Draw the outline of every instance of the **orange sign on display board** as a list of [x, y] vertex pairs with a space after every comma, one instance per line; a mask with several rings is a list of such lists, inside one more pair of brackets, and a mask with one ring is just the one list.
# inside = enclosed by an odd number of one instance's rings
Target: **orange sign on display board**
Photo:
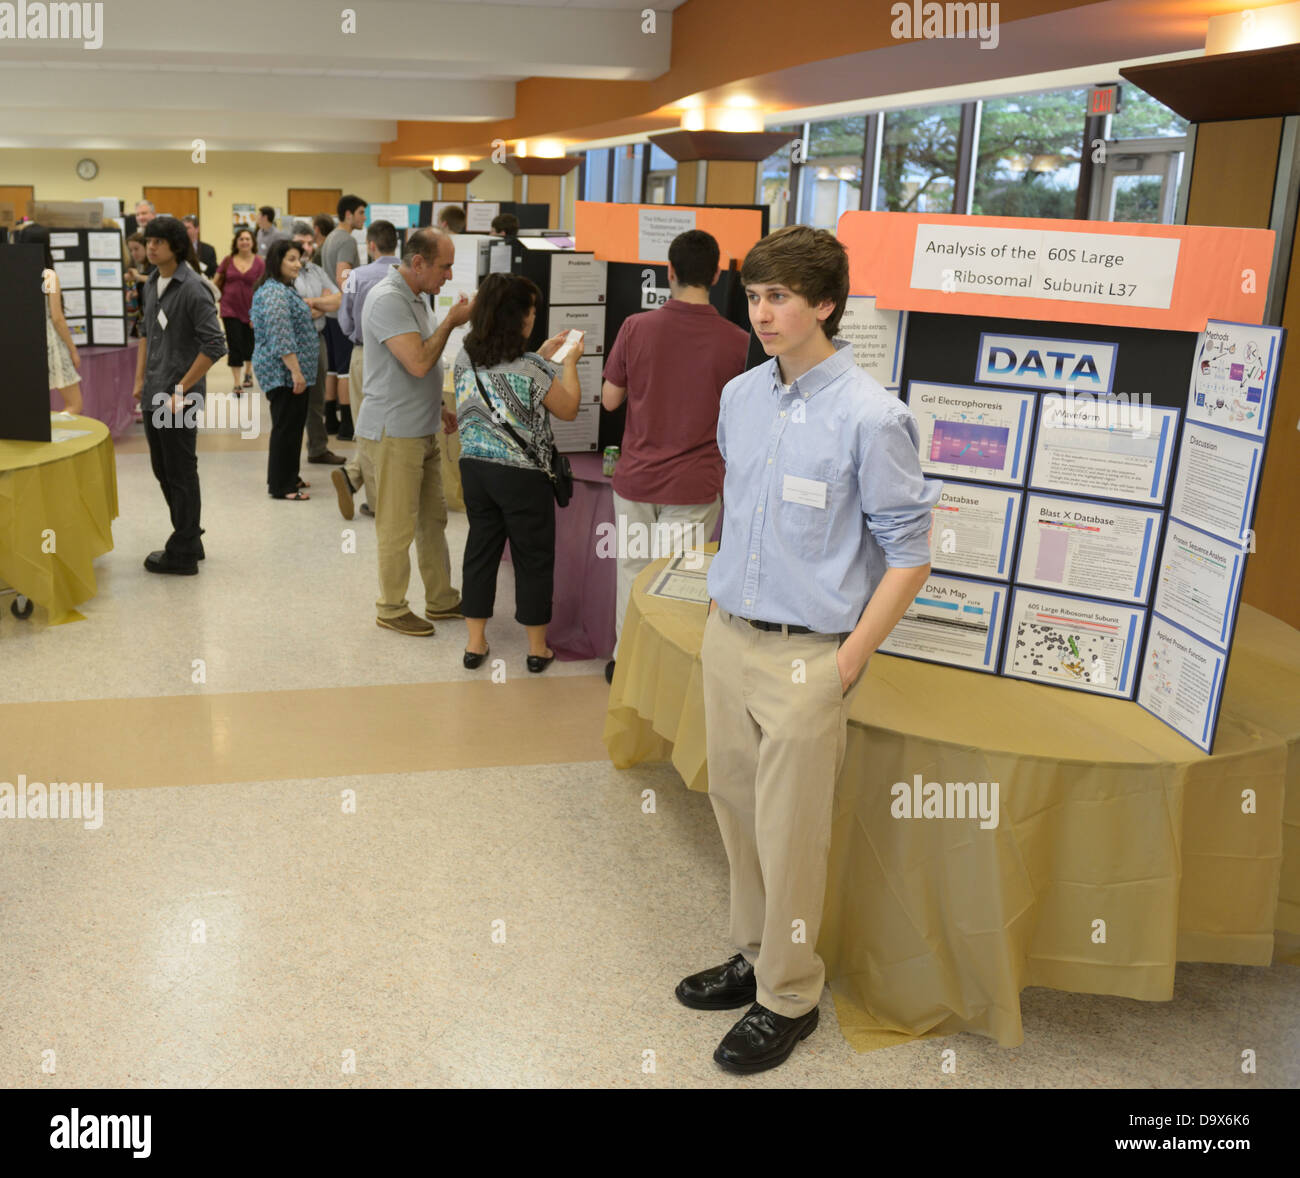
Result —
[[668, 246], [676, 235], [692, 228], [709, 232], [719, 243], [722, 269], [727, 269], [732, 258], [739, 264], [762, 235], [762, 214], [759, 210], [657, 205], [645, 205], [579, 201], [575, 203], [575, 248], [580, 251], [592, 251], [600, 261], [665, 264]]
[[1201, 331], [1209, 318], [1257, 325], [1263, 318], [1275, 236], [1271, 230], [984, 216], [848, 211], [840, 217], [837, 234], [849, 253], [851, 294], [876, 295], [877, 306], [888, 309], [1112, 325], [1165, 330]]

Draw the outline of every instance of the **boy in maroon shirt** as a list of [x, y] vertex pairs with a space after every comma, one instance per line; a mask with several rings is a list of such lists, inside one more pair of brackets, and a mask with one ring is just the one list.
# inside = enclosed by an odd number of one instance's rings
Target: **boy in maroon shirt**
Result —
[[[621, 452], [613, 482], [617, 535], [630, 541], [618, 552], [616, 632], [620, 639], [632, 581], [654, 559], [667, 554], [652, 539], [684, 537], [689, 548], [710, 540], [720, 514], [723, 464], [716, 440], [720, 397], [725, 384], [745, 369], [749, 333], [722, 317], [709, 302], [709, 291], [720, 275], [718, 242], [707, 232], [692, 230], [678, 235], [669, 247], [668, 270], [671, 299], [659, 310], [630, 316], [622, 326], [605, 365], [602, 404], [612, 412], [627, 399], [628, 407]], [[606, 666], [606, 681], [612, 681], [615, 661]]]

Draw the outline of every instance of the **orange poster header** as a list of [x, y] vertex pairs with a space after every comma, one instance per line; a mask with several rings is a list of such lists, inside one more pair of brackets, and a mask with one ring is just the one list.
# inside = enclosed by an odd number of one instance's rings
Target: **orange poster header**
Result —
[[612, 203], [577, 201], [575, 205], [575, 249], [582, 251], [592, 251], [599, 260], [663, 265], [667, 260], [667, 244], [676, 233], [693, 227], [710, 233], [719, 243], [722, 269], [727, 269], [731, 258], [741, 263], [749, 250], [761, 237], [762, 215], [759, 210]]
[[851, 211], [840, 217], [837, 234], [849, 252], [851, 294], [875, 295], [880, 308], [1191, 331], [1203, 330], [1207, 317], [1257, 325], [1263, 318], [1275, 236], [1271, 230], [1025, 218]]

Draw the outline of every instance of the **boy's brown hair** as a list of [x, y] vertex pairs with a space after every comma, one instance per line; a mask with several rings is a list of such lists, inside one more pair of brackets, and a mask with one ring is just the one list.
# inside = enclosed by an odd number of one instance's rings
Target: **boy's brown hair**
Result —
[[742, 285], [780, 283], [802, 297], [814, 308], [826, 301], [834, 301], [834, 311], [820, 324], [828, 339], [833, 339], [845, 308], [849, 290], [849, 270], [847, 252], [842, 244], [830, 231], [798, 225], [779, 229], [760, 240], [748, 253], [741, 268]]

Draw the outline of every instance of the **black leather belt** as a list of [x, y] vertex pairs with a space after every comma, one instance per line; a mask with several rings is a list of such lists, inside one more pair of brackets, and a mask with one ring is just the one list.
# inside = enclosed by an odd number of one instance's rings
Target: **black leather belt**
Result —
[[821, 633], [805, 626], [797, 625], [789, 625], [745, 618], [738, 619], [747, 622], [751, 627], [768, 632], [780, 632], [784, 630], [789, 633], [799, 635]]

